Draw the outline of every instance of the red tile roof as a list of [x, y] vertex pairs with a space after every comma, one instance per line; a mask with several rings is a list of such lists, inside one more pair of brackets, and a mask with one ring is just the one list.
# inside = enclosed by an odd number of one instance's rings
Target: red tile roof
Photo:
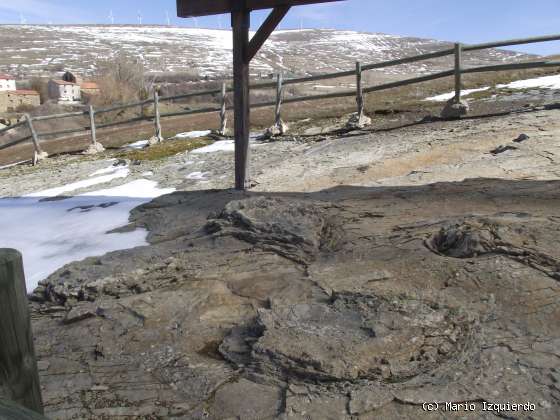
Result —
[[69, 82], [62, 80], [50, 80], [53, 82], [60, 85], [76, 85], [76, 83]]
[[81, 86], [82, 89], [99, 89], [99, 87], [97, 83], [93, 82], [82, 82], [80, 86]]

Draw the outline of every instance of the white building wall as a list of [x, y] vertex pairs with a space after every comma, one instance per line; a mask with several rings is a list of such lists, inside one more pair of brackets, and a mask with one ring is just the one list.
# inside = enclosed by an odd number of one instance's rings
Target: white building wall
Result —
[[0, 91], [11, 91], [16, 90], [16, 81], [14, 80], [4, 79], [0, 79]]

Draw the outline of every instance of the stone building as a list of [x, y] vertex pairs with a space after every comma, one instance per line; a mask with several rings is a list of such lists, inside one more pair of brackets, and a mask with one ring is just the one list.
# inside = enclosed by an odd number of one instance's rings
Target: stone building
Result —
[[59, 103], [73, 103], [80, 102], [81, 98], [81, 89], [79, 85], [75, 83], [67, 81], [61, 80], [50, 80], [48, 83], [48, 93], [49, 99], [55, 100]]
[[0, 91], [0, 113], [7, 112], [8, 101], [8, 97], [7, 92], [3, 91]]
[[16, 89], [16, 83], [15, 78], [9, 75], [0, 73], [0, 91], [15, 91]]
[[0, 91], [0, 112], [12, 112], [16, 111], [22, 107], [35, 107], [40, 105], [40, 95], [38, 92], [31, 90], [13, 90], [11, 91]]

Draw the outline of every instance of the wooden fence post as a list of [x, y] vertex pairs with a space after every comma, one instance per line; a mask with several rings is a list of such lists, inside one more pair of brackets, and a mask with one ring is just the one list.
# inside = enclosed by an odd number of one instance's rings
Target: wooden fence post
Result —
[[29, 130], [30, 130], [34, 147], [34, 153], [32, 161], [34, 165], [38, 163], [42, 158], [46, 157], [46, 155], [42, 150], [39, 144], [38, 136], [33, 124], [32, 119], [30, 115], [26, 113], [25, 116]]
[[163, 140], [161, 126], [160, 118], [159, 101], [159, 94], [157, 89], [154, 89], [154, 110], [155, 120], [154, 122], [155, 126], [155, 138], [156, 136], [158, 142], [161, 142]]
[[235, 9], [232, 13], [233, 44], [234, 101], [234, 110], [235, 156], [235, 190], [246, 190], [249, 186], [249, 173], [250, 153], [249, 142], [250, 124], [249, 65], [250, 60], [247, 54], [249, 46], [250, 11], [243, 7], [245, 2], [235, 1], [233, 4]]
[[282, 131], [282, 125], [283, 123], [281, 119], [281, 109], [283, 93], [283, 77], [282, 73], [278, 73], [277, 76], [276, 94], [275, 115], [275, 126]]
[[17, 403], [34, 411], [42, 414], [43, 410], [37, 366], [34, 349], [23, 267], [22, 257], [19, 252], [13, 249], [0, 249], [0, 389], [0, 397]]
[[462, 77], [462, 44], [456, 42], [454, 46], [455, 52], [455, 103], [459, 103], [461, 99]]
[[93, 105], [89, 105], [90, 126], [92, 145], [96, 145], [97, 142], [96, 137], [95, 116], [95, 113]]
[[221, 97], [220, 122], [220, 128], [219, 132], [221, 135], [225, 135], [227, 123], [226, 104], [226, 97], [227, 91], [226, 84], [225, 82], [222, 84]]
[[362, 68], [361, 64], [358, 60], [356, 63], [356, 99], [358, 111], [358, 119], [362, 118], [364, 114], [363, 88], [362, 85]]

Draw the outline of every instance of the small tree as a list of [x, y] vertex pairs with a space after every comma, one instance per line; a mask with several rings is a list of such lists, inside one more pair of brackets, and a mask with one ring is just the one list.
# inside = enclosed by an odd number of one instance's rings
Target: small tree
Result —
[[102, 103], [107, 104], [130, 102], [147, 98], [149, 92], [146, 85], [144, 65], [140, 59], [131, 56], [120, 49], [113, 57], [103, 61], [98, 64], [98, 81], [101, 92], [98, 100]]
[[30, 88], [33, 90], [37, 91], [40, 95], [40, 101], [42, 104], [47, 102], [49, 98], [48, 93], [48, 82], [46, 79], [39, 77], [35, 77], [30, 80]]

